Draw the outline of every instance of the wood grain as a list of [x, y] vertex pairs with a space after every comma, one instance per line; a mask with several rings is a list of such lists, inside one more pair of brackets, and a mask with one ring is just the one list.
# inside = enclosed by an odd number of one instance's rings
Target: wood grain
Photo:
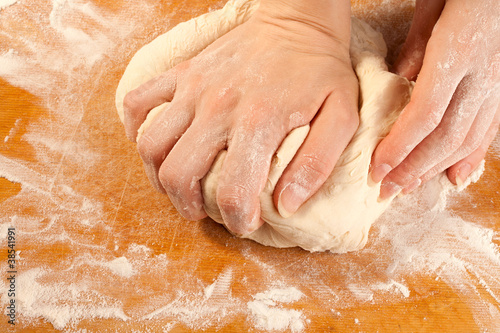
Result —
[[[116, 38], [95, 65], [46, 74], [46, 69], [0, 78], [0, 154], [4, 161], [15, 161], [22, 179], [0, 179], [1, 224], [15, 223], [18, 232], [19, 274], [42, 268], [45, 273], [35, 281], [45, 286], [57, 286], [66, 290], [71, 283], [88, 283], [89, 288], [107, 299], [118, 300], [119, 306], [130, 319], [83, 317], [64, 326], [68, 330], [85, 329], [89, 332], [118, 331], [179, 332], [204, 330], [226, 332], [259, 331], [246, 311], [246, 305], [257, 293], [281, 286], [294, 286], [306, 295], [295, 303], [281, 306], [303, 312], [306, 332], [478, 332], [488, 328], [491, 332], [500, 329], [479, 311], [467, 301], [468, 294], [450, 285], [440, 277], [440, 269], [410, 272], [394, 277], [388, 273], [389, 263], [374, 251], [376, 240], [371, 240], [364, 251], [342, 255], [325, 253], [311, 254], [299, 249], [273, 249], [231, 236], [224, 228], [208, 219], [195, 222], [185, 221], [173, 208], [167, 197], [155, 192], [149, 185], [133, 143], [128, 142], [114, 109], [114, 92], [121, 74], [132, 54], [143, 44], [177, 23], [223, 5], [223, 1], [170, 1], [151, 6], [144, 25], [126, 9], [132, 6], [128, 1], [94, 0], [93, 4], [101, 16], [127, 31], [127, 36], [120, 36], [105, 24], [96, 25], [94, 21], [81, 13], [67, 16], [70, 24], [85, 28], [87, 32], [103, 31]], [[455, 199], [449, 210], [466, 220], [495, 232], [492, 244], [500, 245], [500, 199], [499, 190], [500, 158], [498, 152], [491, 151], [486, 160], [486, 170], [481, 180]], [[36, 0], [29, 4], [22, 2], [0, 12], [0, 17], [24, 27], [14, 36], [0, 33], [0, 54], [13, 47], [24, 58], [32, 52], [26, 40], [48, 39], [44, 50], [54, 49], [53, 55], [61, 55], [68, 46], [63, 39], [50, 39], [53, 33], [46, 29], [51, 8], [43, 1]], [[207, 323], [191, 325], [179, 315], [146, 317], [154, 311], [179, 299], [203, 302], [203, 289], [228, 276], [230, 295], [223, 300], [237, 304], [217, 311], [234, 311], [230, 316], [207, 315]], [[363, 281], [387, 281], [395, 277], [407, 286], [411, 294], [406, 298], [398, 293], [373, 290], [373, 300], [356, 299], [348, 290]], [[355, 1], [355, 10], [366, 15], [389, 31], [391, 27], [408, 21], [411, 11], [374, 16], [374, 1]], [[484, 285], [473, 275], [463, 281], [474, 286], [478, 299], [500, 312], [500, 304], [490, 294], [500, 295], [500, 284]], [[50, 320], [43, 316], [28, 318], [20, 311], [16, 332], [57, 332]], [[127, 258], [136, 271], [131, 277], [118, 276], [102, 265], [121, 257]], [[56, 141], [34, 144], [33, 133]], [[62, 119], [65, 109], [78, 115], [77, 119]], [[29, 81], [31, 77], [35, 80], [45, 77], [54, 78], [41, 85]], [[7, 259], [6, 251], [0, 251], [0, 263], [3, 270]], [[99, 298], [89, 305], [88, 312], [94, 311]], [[12, 329], [1, 317], [0, 328]], [[39, 14], [40, 22], [30, 21], [34, 12]], [[196, 313], [199, 303], [189, 303]], [[128, 24], [137, 24], [134, 29], [126, 29]]]

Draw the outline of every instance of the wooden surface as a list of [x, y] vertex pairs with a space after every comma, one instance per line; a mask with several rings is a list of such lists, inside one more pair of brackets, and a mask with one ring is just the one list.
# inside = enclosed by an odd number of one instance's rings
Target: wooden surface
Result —
[[[497, 260], [480, 251], [466, 231], [439, 235], [426, 225], [421, 241], [449, 238], [450, 247], [436, 250], [449, 257], [449, 261], [434, 268], [432, 258], [417, 258], [405, 269], [393, 268], [400, 258], [391, 232], [399, 230], [384, 221], [375, 226], [366, 249], [346, 255], [311, 254], [299, 249], [274, 249], [232, 237], [224, 228], [209, 220], [189, 222], [180, 217], [166, 197], [155, 192], [148, 183], [134, 145], [127, 141], [114, 108], [114, 91], [128, 60], [141, 45], [180, 22], [222, 5], [222, 1], [166, 1], [162, 3], [94, 0], [89, 7], [79, 7], [85, 1], [68, 1], [61, 9], [49, 1], [22, 1], [0, 12], [0, 55], [13, 61], [0, 63], [0, 174], [0, 223], [16, 228], [18, 292], [17, 332], [49, 332], [55, 330], [102, 332], [106, 330], [124, 332], [132, 331], [261, 331], [247, 305], [260, 293], [274, 289], [294, 287], [303, 293], [303, 298], [289, 304], [277, 302], [276, 309], [294, 309], [299, 312], [306, 332], [344, 331], [383, 332], [499, 332], [500, 293]], [[487, 158], [487, 168], [481, 180], [453, 200], [447, 216], [458, 216], [457, 228], [479, 228], [485, 232], [481, 237], [492, 247], [500, 245], [500, 185], [498, 181], [500, 162], [498, 139]], [[399, 35], [390, 36], [393, 45], [404, 39], [401, 34], [411, 13], [409, 5], [390, 12], [386, 1], [378, 7], [369, 2], [358, 1], [355, 8], [384, 31], [392, 32], [398, 26]], [[7, 271], [7, 239], [2, 235], [0, 258], [2, 280]], [[454, 242], [470, 246], [470, 257], [462, 258], [460, 246], [453, 247]], [[118, 311], [104, 316], [106, 306], [122, 311], [129, 319], [121, 319]], [[12, 328], [3, 315], [0, 319], [0, 331]], [[468, 267], [450, 269], [456, 257]], [[70, 314], [70, 321], [56, 322], [65, 310]], [[78, 37], [67, 27], [86, 32], [88, 37]], [[393, 280], [409, 290], [386, 287]], [[8, 296], [2, 294], [3, 309]], [[95, 52], [99, 57], [89, 60]], [[421, 259], [430, 263], [419, 265]], [[453, 239], [465, 235], [467, 239]]]

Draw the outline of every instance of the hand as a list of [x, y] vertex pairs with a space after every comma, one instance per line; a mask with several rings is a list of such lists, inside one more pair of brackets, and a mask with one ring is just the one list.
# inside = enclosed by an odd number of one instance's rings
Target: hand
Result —
[[245, 235], [261, 226], [259, 195], [266, 183], [272, 157], [286, 135], [295, 128], [312, 122], [309, 135], [277, 185], [274, 197], [282, 215], [290, 215], [320, 187], [332, 170], [339, 156], [350, 140], [358, 125], [357, 104], [358, 84], [349, 59], [350, 23], [350, 2], [345, 0], [299, 0], [284, 2], [277, 0], [264, 1], [250, 20], [218, 39], [195, 58], [180, 64], [159, 77], [148, 82], [128, 94], [124, 102], [126, 131], [129, 138], [135, 138], [139, 127], [151, 109], [167, 101], [171, 101], [168, 108], [159, 115], [139, 139], [138, 148], [149, 178], [157, 189], [167, 193], [176, 209], [187, 219], [197, 220], [205, 217], [200, 181], [207, 173], [219, 151], [224, 149], [228, 151], [220, 177], [217, 192], [217, 201], [226, 226], [236, 234]]
[[499, 127], [500, 117], [500, 3], [496, 0], [417, 0], [415, 14], [410, 32], [394, 67], [396, 72], [410, 79], [416, 79], [416, 84], [410, 102], [394, 125], [389, 134], [378, 146], [372, 158], [372, 180], [377, 183], [383, 180], [380, 195], [382, 200], [400, 192], [407, 193], [446, 169], [448, 177], [454, 184], [463, 182], [482, 160]]

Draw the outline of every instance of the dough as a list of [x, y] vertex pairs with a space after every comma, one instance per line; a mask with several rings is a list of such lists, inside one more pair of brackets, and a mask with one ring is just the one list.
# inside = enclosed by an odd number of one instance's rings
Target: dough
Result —
[[[267, 223], [247, 237], [265, 245], [277, 247], [291, 247], [298, 246], [310, 251], [330, 251], [340, 253], [361, 249], [366, 243], [371, 225], [388, 206], [392, 199], [378, 202], [380, 184], [370, 184], [368, 173], [371, 156], [377, 144], [388, 132], [399, 113], [409, 100], [413, 85], [405, 79], [389, 72], [385, 63], [386, 47], [382, 36], [367, 24], [353, 17], [352, 23], [351, 60], [360, 84], [360, 126], [352, 140], [342, 155], [330, 177], [316, 194], [312, 197], [292, 216], [286, 219], [282, 218], [274, 206], [272, 199], [273, 190], [282, 173], [308, 134], [309, 125], [294, 129], [283, 142], [273, 159], [267, 184], [260, 197], [262, 210], [261, 217]], [[116, 95], [116, 107], [123, 122], [123, 100], [126, 93], [179, 63], [195, 56], [216, 39], [248, 19], [259, 4], [256, 0], [230, 0], [223, 9], [209, 13], [180, 24], [138, 51], [129, 64], [119, 84]], [[202, 181], [205, 209], [209, 216], [219, 223], [223, 223], [216, 201], [218, 174], [224, 161], [226, 152], [222, 150], [217, 157], [210, 171]], [[139, 135], [162, 109], [161, 105], [151, 111], [140, 130]]]

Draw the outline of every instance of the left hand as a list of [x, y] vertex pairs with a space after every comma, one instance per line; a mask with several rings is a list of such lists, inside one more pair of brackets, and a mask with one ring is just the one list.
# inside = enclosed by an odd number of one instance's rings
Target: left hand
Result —
[[172, 203], [185, 218], [195, 221], [206, 217], [200, 181], [207, 173], [220, 150], [227, 149], [227, 154], [220, 173], [216, 194], [216, 200], [225, 225], [235, 234], [244, 235], [251, 233], [263, 224], [259, 197], [266, 184], [273, 155], [289, 132], [298, 127], [311, 123], [311, 129], [305, 141], [281, 177], [274, 194], [275, 203], [282, 215], [290, 215], [320, 187], [330, 173], [358, 126], [358, 83], [349, 58], [350, 28], [350, 2], [346, 0], [262, 0], [258, 9], [249, 20], [219, 38], [195, 57], [180, 64], [127, 94], [124, 101], [125, 127], [128, 137], [135, 140], [138, 129], [151, 109], [167, 101], [171, 103], [151, 123], [139, 139], [137, 146], [149, 178], [158, 191], [167, 193]]
[[408, 37], [394, 66], [394, 71], [412, 80], [416, 78], [416, 83], [411, 100], [385, 139], [381, 141], [373, 155], [371, 177], [374, 182], [382, 182], [380, 198], [386, 199], [400, 192], [408, 193], [447, 168], [448, 177], [452, 183], [462, 183], [480, 163], [498, 130], [500, 119], [500, 4], [497, 0], [417, 0], [414, 19]]

